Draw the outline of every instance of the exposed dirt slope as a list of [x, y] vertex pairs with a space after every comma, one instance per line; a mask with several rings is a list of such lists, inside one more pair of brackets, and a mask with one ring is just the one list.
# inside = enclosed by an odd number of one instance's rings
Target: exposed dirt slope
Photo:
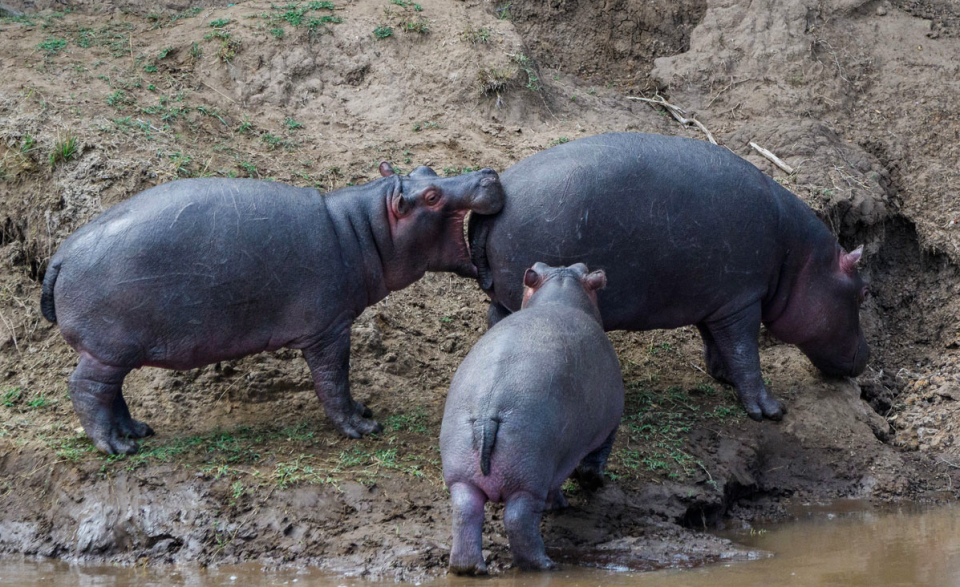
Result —
[[[957, 14], [950, 3], [787, 0], [594, 4], [532, 1], [505, 11], [491, 1], [356, 2], [279, 4], [252, 1], [225, 8], [162, 7], [116, 2], [124, 11], [52, 13], [0, 19], [0, 318], [0, 550], [85, 559], [218, 562], [250, 559], [320, 565], [346, 572], [410, 578], [442, 570], [449, 542], [449, 514], [436, 444], [446, 387], [457, 365], [484, 330], [485, 298], [472, 281], [434, 274], [367, 311], [354, 328], [352, 389], [388, 427], [382, 436], [353, 442], [339, 437], [324, 419], [299, 354], [283, 351], [181, 373], [148, 369], [130, 375], [125, 391], [133, 411], [159, 431], [134, 458], [103, 458], [79, 432], [65, 391], [76, 356], [38, 312], [39, 279], [59, 242], [104, 208], [159, 182], [202, 175], [258, 177], [328, 189], [373, 179], [383, 158], [405, 170], [426, 163], [447, 174], [485, 166], [501, 169], [551, 144], [601, 132], [636, 131], [702, 136], [626, 94], [655, 89], [702, 120], [724, 145], [758, 165], [807, 201], [850, 247], [866, 242], [865, 268], [875, 294], [862, 311], [865, 329], [876, 354], [860, 381], [823, 380], [796, 349], [763, 335], [764, 375], [791, 410], [784, 422], [757, 424], [744, 418], [731, 391], [704, 375], [696, 330], [613, 334], [628, 388], [628, 411], [611, 462], [611, 483], [596, 496], [583, 495], [571, 484], [573, 510], [548, 516], [544, 535], [556, 554], [572, 562], [623, 562], [637, 567], [692, 563], [745, 554], [692, 530], [732, 516], [776, 514], [781, 497], [925, 498], [938, 489], [957, 487], [958, 365], [957, 242], [958, 68]], [[496, 507], [487, 538], [495, 569], [510, 561]], [[751, 140], [776, 153], [796, 169], [787, 176], [749, 148]]]

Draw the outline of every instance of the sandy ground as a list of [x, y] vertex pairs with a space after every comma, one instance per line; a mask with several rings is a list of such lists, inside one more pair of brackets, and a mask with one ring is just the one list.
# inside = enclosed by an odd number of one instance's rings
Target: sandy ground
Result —
[[[958, 325], [960, 182], [960, 8], [946, 0], [627, 1], [591, 3], [367, 0], [284, 4], [252, 1], [215, 9], [205, 3], [116, 1], [109, 10], [79, 1], [67, 12], [61, 4], [4, 0], [2, 8], [27, 14], [0, 18], [0, 444], [0, 551], [113, 561], [311, 564], [350, 574], [411, 579], [443, 571], [449, 545], [449, 507], [440, 472], [436, 440], [447, 385], [459, 362], [485, 329], [485, 298], [474, 282], [449, 275], [432, 275], [366, 311], [354, 328], [352, 388], [386, 426], [384, 434], [359, 441], [343, 440], [325, 420], [299, 353], [281, 351], [181, 373], [146, 368], [129, 376], [125, 392], [134, 414], [158, 430], [134, 458], [105, 458], [80, 434], [65, 388], [77, 356], [39, 314], [39, 281], [58, 242], [105, 208], [160, 182], [195, 176], [257, 177], [327, 190], [373, 179], [384, 158], [405, 172], [422, 163], [449, 175], [486, 166], [500, 170], [552, 144], [612, 130], [705, 136], [681, 126], [659, 109], [627, 98], [659, 94], [701, 120], [723, 145], [756, 164], [810, 204], [848, 248], [865, 243], [864, 270], [873, 292], [861, 315], [874, 354], [867, 372], [856, 380], [824, 380], [797, 349], [762, 335], [762, 364], [772, 389], [791, 409], [783, 423], [753, 423], [742, 414], [730, 389], [705, 376], [695, 329], [611, 334], [624, 370], [628, 405], [605, 488], [590, 496], [567, 486], [573, 508], [546, 516], [543, 532], [553, 555], [571, 564], [623, 564], [643, 569], [751, 555], [698, 529], [777, 515], [785, 498], [940, 499], [960, 488]], [[494, 570], [510, 564], [499, 508], [493, 507], [485, 536]], [[774, 152], [795, 170], [788, 175], [750, 149], [751, 140]]]

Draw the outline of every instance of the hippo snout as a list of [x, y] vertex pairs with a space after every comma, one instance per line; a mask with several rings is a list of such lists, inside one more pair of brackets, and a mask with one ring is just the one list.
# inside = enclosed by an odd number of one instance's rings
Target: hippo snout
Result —
[[505, 194], [497, 172], [490, 168], [486, 168], [477, 172], [479, 177], [478, 186], [470, 206], [471, 210], [479, 214], [489, 215], [498, 213], [502, 208], [504, 203]]

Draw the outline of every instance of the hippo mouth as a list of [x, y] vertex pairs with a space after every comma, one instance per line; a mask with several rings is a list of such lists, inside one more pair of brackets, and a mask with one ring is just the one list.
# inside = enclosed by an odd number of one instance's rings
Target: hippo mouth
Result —
[[457, 259], [453, 270], [457, 275], [470, 278], [476, 278], [478, 273], [476, 267], [471, 259], [471, 251], [466, 228], [467, 224], [467, 217], [471, 214], [471, 210], [464, 210], [454, 213], [450, 219], [451, 225], [450, 229], [457, 244]]

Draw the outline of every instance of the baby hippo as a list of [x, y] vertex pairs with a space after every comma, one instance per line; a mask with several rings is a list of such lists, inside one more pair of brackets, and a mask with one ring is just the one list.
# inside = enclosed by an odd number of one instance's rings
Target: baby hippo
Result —
[[453, 541], [449, 567], [456, 574], [485, 574], [486, 568], [481, 549], [485, 502], [506, 502], [504, 519], [515, 566], [526, 569], [552, 569], [555, 565], [546, 554], [539, 528], [543, 510], [567, 505], [559, 487], [574, 471], [581, 483], [602, 484], [603, 467], [610, 452], [624, 407], [624, 392], [618, 358], [603, 329], [595, 292], [607, 284], [604, 271], [589, 272], [584, 264], [554, 268], [538, 262], [525, 272], [522, 310], [508, 316], [491, 328], [474, 346], [456, 372], [449, 390], [440, 435], [440, 444], [444, 477], [451, 494], [453, 514]]

